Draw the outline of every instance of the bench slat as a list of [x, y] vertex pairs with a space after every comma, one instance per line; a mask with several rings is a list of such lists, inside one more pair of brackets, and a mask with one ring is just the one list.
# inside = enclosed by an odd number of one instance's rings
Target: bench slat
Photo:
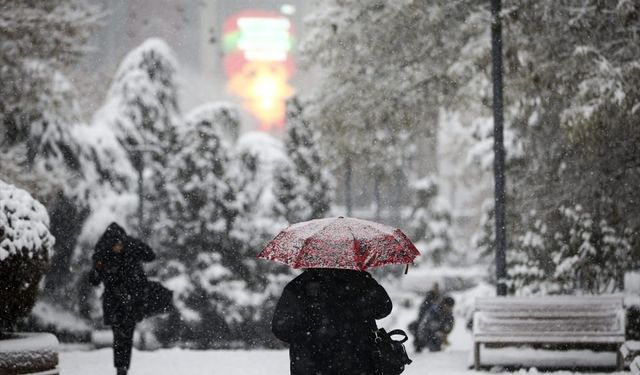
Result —
[[623, 298], [614, 296], [596, 297], [554, 296], [552, 297], [537, 297], [533, 298], [519, 297], [485, 297], [476, 299], [476, 310], [481, 311], [497, 311], [502, 312], [506, 311], [513, 312], [520, 311], [533, 314], [534, 313], [552, 311], [556, 313], [566, 312], [567, 313], [583, 312], [590, 313], [610, 311], [617, 311], [623, 308]]
[[548, 333], [553, 333], [567, 335], [575, 334], [584, 335], [596, 335], [600, 334], [619, 335], [624, 336], [624, 320], [619, 314], [600, 316], [563, 317], [517, 316], [511, 316], [507, 314], [495, 314], [491, 312], [479, 311], [474, 314], [474, 334], [489, 334], [504, 335], [515, 334], [519, 332], [526, 332], [544, 335]]
[[538, 335], [534, 336], [525, 334], [515, 335], [509, 337], [501, 336], [479, 335], [474, 337], [474, 342], [485, 343], [493, 343], [517, 345], [532, 344], [585, 344], [589, 343], [600, 344], [618, 344], [625, 339], [624, 337], [616, 336], [542, 336]]

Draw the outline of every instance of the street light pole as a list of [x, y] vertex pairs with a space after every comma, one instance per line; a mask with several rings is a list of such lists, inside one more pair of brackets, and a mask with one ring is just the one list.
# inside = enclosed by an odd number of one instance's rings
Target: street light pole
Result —
[[494, 159], [495, 199], [496, 259], [496, 280], [498, 297], [507, 295], [506, 278], [506, 235], [505, 202], [505, 153], [503, 137], [503, 77], [502, 44], [501, 5], [501, 0], [491, 0], [491, 8], [492, 20], [491, 24], [492, 48], [493, 105], [494, 125]]

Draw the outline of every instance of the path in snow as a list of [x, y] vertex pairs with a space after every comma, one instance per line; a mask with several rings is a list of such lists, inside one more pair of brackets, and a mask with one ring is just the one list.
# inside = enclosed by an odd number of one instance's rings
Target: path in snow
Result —
[[[200, 351], [177, 349], [167, 349], [155, 351], [134, 351], [130, 375], [228, 375], [232, 374], [245, 375], [288, 375], [288, 352], [283, 350], [254, 350], [250, 351], [232, 350], [222, 350]], [[445, 352], [435, 353], [424, 352], [419, 354], [413, 353], [410, 343], [407, 347], [414, 362], [406, 368], [405, 375], [477, 375], [474, 371], [469, 369], [470, 362], [471, 337], [462, 324], [457, 323], [450, 337], [451, 345]], [[512, 359], [516, 364], [524, 359], [532, 366], [541, 366], [545, 364], [567, 365], [578, 364], [595, 366], [605, 364], [615, 366], [615, 357], [614, 353], [565, 352], [543, 353], [527, 349], [483, 350], [483, 361], [498, 364], [504, 364]], [[62, 375], [114, 375], [111, 348], [92, 351], [70, 351], [60, 353], [60, 366]], [[537, 369], [518, 371], [518, 374], [537, 374]], [[562, 371], [555, 374], [568, 375], [575, 373], [568, 371]], [[492, 370], [490, 374], [501, 373], [497, 368]]]
[[[288, 375], [288, 351], [274, 351], [263, 350], [247, 351], [195, 351], [175, 349], [147, 352], [134, 351], [130, 375], [226, 375], [230, 374], [247, 375]], [[112, 364], [112, 353], [110, 349], [102, 349], [93, 351], [79, 352], [64, 352], [60, 354], [60, 366], [62, 375], [114, 375]], [[427, 374], [460, 374], [468, 372], [466, 368], [468, 353], [464, 352], [446, 352], [437, 354], [425, 353], [413, 355], [414, 363], [408, 366], [404, 374], [410, 375]]]

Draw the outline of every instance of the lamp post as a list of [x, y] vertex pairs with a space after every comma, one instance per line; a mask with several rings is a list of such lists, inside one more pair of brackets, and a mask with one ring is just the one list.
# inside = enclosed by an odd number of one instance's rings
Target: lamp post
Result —
[[493, 93], [494, 139], [494, 159], [495, 199], [496, 259], [496, 279], [498, 296], [505, 296], [507, 292], [506, 283], [506, 236], [505, 203], [505, 152], [503, 138], [503, 73], [502, 50], [501, 5], [501, 0], [491, 0], [492, 67]]

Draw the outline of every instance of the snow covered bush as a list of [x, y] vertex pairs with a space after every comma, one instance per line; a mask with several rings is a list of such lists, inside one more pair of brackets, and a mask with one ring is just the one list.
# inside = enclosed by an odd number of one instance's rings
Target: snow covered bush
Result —
[[166, 172], [169, 203], [165, 209], [171, 225], [164, 224], [163, 246], [169, 248], [174, 247], [180, 250], [172, 257], [184, 262], [193, 262], [200, 253], [217, 251], [232, 248], [229, 244], [229, 235], [234, 218], [237, 214], [236, 199], [233, 183], [234, 176], [229, 173], [231, 145], [223, 136], [225, 123], [218, 123], [220, 115], [218, 110], [212, 110], [209, 105], [197, 109], [186, 118], [186, 126], [176, 147], [177, 153], [169, 160]]
[[49, 218], [45, 208], [27, 192], [0, 180], [0, 302], [0, 329], [11, 329], [17, 320], [27, 314], [36, 302], [40, 281], [46, 269], [48, 261], [51, 256], [55, 240], [49, 231]]
[[[93, 126], [99, 129], [106, 129], [113, 134], [108, 136], [105, 146], [109, 147], [105, 156], [121, 158], [117, 147], [112, 147], [111, 137], [126, 151], [128, 162], [123, 163], [121, 172], [102, 169], [103, 173], [111, 173], [126, 186], [137, 191], [137, 184], [131, 184], [131, 177], [137, 182], [137, 172], [142, 171], [143, 179], [143, 213], [146, 217], [141, 224], [137, 222], [137, 218], [129, 217], [141, 226], [136, 231], [146, 237], [147, 232], [163, 222], [167, 215], [163, 210], [167, 199], [167, 190], [165, 174], [170, 156], [174, 155], [178, 145], [177, 139], [179, 126], [182, 122], [178, 100], [178, 87], [177, 83], [178, 65], [173, 52], [163, 40], [154, 38], [147, 40], [125, 56], [116, 73], [103, 106], [94, 116]], [[105, 168], [112, 169], [112, 164]]]
[[[624, 273], [637, 267], [638, 261], [632, 251], [633, 233], [629, 228], [621, 233], [605, 220], [592, 213], [588, 212], [580, 205], [559, 207], [553, 215], [545, 217], [534, 211], [518, 216], [510, 215], [518, 220], [517, 224], [512, 222], [509, 227], [520, 228], [512, 230], [507, 249], [507, 274], [511, 292], [520, 295], [543, 294], [593, 294], [610, 293], [622, 290]], [[486, 255], [492, 255], [494, 247], [493, 215], [488, 213], [484, 234], [476, 243], [479, 250], [486, 251]]]
[[76, 93], [70, 81], [63, 73], [80, 59], [86, 48], [86, 43], [95, 24], [96, 9], [82, 0], [57, 0], [42, 2], [4, 1], [0, 1], [0, 21], [2, 31], [0, 35], [0, 60], [2, 64], [0, 71], [0, 159], [0, 173], [5, 179], [29, 188], [41, 200], [49, 205], [48, 199], [53, 198], [61, 191], [68, 196], [72, 195], [72, 188], [81, 172], [78, 158], [79, 146], [71, 136], [71, 129], [78, 120]]
[[441, 265], [448, 260], [455, 260], [455, 253], [452, 244], [451, 224], [452, 226], [451, 211], [446, 201], [439, 194], [439, 187], [435, 178], [431, 177], [428, 177], [415, 181], [411, 185], [413, 196], [412, 206], [414, 208], [409, 219], [409, 232], [412, 239], [423, 255], [422, 259], [427, 259], [435, 266]]
[[229, 329], [224, 319], [224, 310], [231, 302], [213, 292], [212, 287], [230, 279], [239, 280], [240, 275], [232, 273], [227, 267], [234, 267], [239, 261], [234, 253], [236, 246], [230, 235], [235, 218], [238, 214], [235, 185], [236, 176], [230, 174], [231, 162], [231, 142], [239, 126], [237, 112], [234, 108], [213, 103], [196, 108], [185, 120], [186, 126], [178, 139], [176, 156], [168, 161], [166, 173], [166, 190], [167, 203], [164, 208], [165, 218], [162, 223], [163, 230], [157, 232], [162, 247], [173, 251], [162, 254], [162, 266], [157, 272], [167, 285], [174, 288], [177, 310], [176, 315], [157, 320], [155, 329], [158, 340], [165, 345], [176, 339], [200, 348], [214, 347], [216, 342], [229, 340]]
[[166, 172], [167, 203], [164, 208], [163, 230], [156, 230], [164, 248], [173, 250], [161, 254], [161, 261], [154, 271], [167, 287], [173, 290], [177, 312], [154, 320], [153, 334], [162, 345], [177, 345], [199, 348], [263, 345], [272, 345], [268, 316], [290, 272], [287, 267], [256, 260], [255, 255], [287, 222], [280, 210], [276, 190], [278, 170], [293, 167], [282, 142], [272, 136], [261, 133], [248, 133], [235, 140], [232, 120], [237, 118], [235, 109], [225, 105], [208, 104], [193, 111], [186, 119], [186, 128], [180, 134], [176, 157], [170, 160]]
[[559, 209], [563, 226], [553, 234], [553, 241], [551, 258], [555, 268], [552, 278], [558, 283], [561, 293], [576, 291], [582, 291], [590, 293], [607, 293], [619, 291], [623, 288], [625, 271], [632, 269], [637, 260], [631, 258], [631, 242], [632, 232], [628, 230], [620, 233], [604, 219], [599, 219], [597, 216], [583, 210], [582, 206], [578, 205], [572, 207], [563, 207]]
[[287, 153], [293, 165], [286, 165], [276, 170], [276, 192], [278, 199], [282, 206], [282, 210], [288, 222], [292, 223], [325, 217], [329, 210], [332, 194], [332, 182], [322, 161], [318, 136], [309, 122], [304, 119], [304, 108], [298, 99], [294, 97], [287, 102], [287, 111], [285, 145]]

